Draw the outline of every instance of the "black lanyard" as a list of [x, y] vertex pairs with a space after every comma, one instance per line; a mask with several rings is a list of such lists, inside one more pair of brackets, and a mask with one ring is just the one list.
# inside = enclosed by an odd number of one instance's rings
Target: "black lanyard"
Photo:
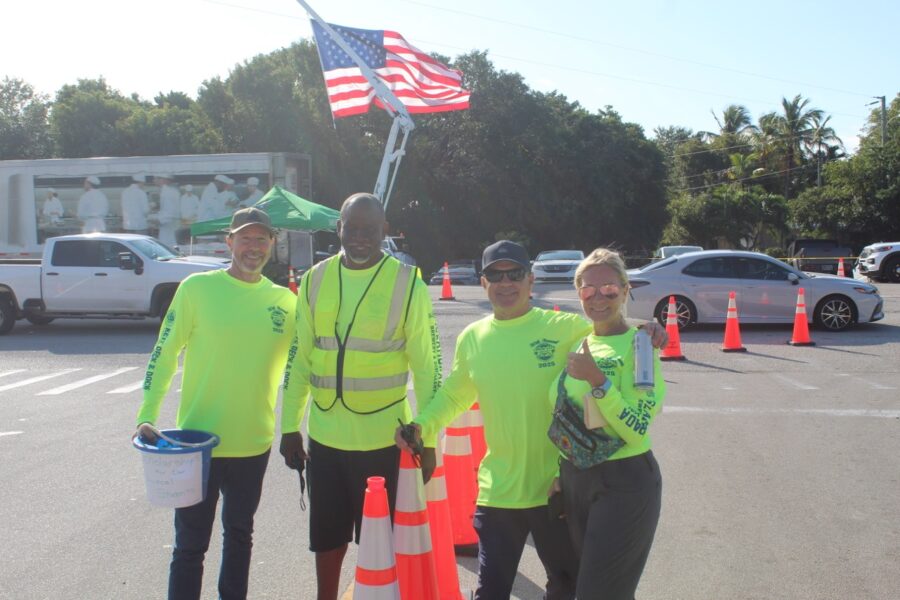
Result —
[[351, 319], [343, 339], [342, 340], [338, 330], [338, 320], [341, 312], [343, 286], [341, 272], [343, 265], [339, 258], [338, 269], [339, 301], [334, 326], [334, 334], [338, 347], [337, 365], [336, 374], [336, 393], [334, 402], [327, 408], [321, 410], [326, 411], [331, 410], [339, 399], [343, 404], [343, 374], [347, 340], [349, 339], [358, 311], [366, 296], [387, 260], [387, 255], [384, 255], [353, 311]]

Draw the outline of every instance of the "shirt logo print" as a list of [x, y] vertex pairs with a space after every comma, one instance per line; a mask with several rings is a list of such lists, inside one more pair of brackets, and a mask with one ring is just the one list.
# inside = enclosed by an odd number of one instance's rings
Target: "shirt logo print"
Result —
[[270, 306], [268, 309], [273, 326], [273, 332], [278, 333], [284, 333], [284, 326], [288, 312], [278, 306]]
[[558, 340], [539, 339], [530, 343], [530, 346], [538, 362], [538, 368], [547, 368], [556, 366], [554, 357]]

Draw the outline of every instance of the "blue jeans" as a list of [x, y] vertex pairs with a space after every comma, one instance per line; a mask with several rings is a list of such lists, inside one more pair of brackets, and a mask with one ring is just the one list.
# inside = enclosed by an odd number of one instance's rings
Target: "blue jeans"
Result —
[[245, 600], [247, 595], [252, 543], [253, 519], [259, 503], [270, 451], [257, 456], [236, 458], [213, 458], [210, 467], [206, 499], [199, 504], [175, 510], [175, 543], [170, 570], [168, 596], [169, 600], [199, 600], [201, 592], [204, 556], [208, 548], [220, 492], [223, 498], [222, 521], [224, 530], [222, 556], [218, 586], [220, 600]]
[[575, 585], [577, 580], [578, 564], [569, 536], [566, 522], [561, 519], [551, 519], [547, 505], [524, 509], [512, 509], [477, 506], [474, 518], [474, 527], [479, 537], [479, 564], [478, 587], [475, 593], [475, 600], [509, 600], [521, 555], [530, 532], [533, 538], [535, 548], [547, 574], [545, 600], [571, 600], [575, 598]]

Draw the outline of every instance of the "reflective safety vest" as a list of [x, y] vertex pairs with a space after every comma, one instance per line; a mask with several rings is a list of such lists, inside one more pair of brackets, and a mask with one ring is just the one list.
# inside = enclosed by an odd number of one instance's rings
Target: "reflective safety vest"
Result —
[[339, 269], [343, 269], [339, 255], [315, 265], [308, 277], [308, 299], [313, 321], [314, 346], [310, 354], [310, 383], [313, 402], [322, 411], [331, 410], [338, 401], [353, 413], [370, 414], [381, 411], [406, 399], [409, 366], [405, 351], [404, 327], [418, 270], [386, 255], [377, 266], [375, 273], [359, 304], [345, 339], [339, 339], [336, 323], [341, 307]]

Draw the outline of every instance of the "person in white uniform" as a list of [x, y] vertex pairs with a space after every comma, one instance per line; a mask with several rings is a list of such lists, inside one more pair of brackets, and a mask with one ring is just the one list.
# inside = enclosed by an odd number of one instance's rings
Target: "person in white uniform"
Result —
[[43, 203], [41, 213], [45, 221], [51, 225], [60, 225], [64, 212], [63, 207], [56, 191], [53, 187], [47, 190], [47, 196]]
[[134, 174], [132, 178], [132, 184], [121, 193], [122, 228], [126, 233], [147, 234], [148, 230], [147, 216], [150, 211], [149, 198], [143, 187], [147, 178], [141, 174]]
[[170, 173], [156, 175], [155, 182], [160, 188], [159, 225], [158, 239], [164, 244], [171, 247], [176, 245], [176, 232], [181, 224], [181, 217], [180, 196], [178, 190], [174, 185], [174, 178]]
[[83, 188], [85, 192], [79, 199], [76, 212], [77, 217], [82, 221], [82, 233], [104, 232], [106, 229], [104, 220], [109, 211], [109, 202], [105, 194], [98, 189], [102, 182], [97, 176], [88, 176], [83, 183]]
[[193, 223], [198, 220], [200, 205], [200, 199], [197, 195], [193, 193], [194, 189], [192, 184], [187, 184], [182, 187], [183, 193], [180, 202], [181, 219], [183, 225], [188, 227]]
[[234, 180], [224, 175], [219, 174], [207, 185], [201, 195], [198, 221], [206, 221], [229, 215], [234, 209], [229, 210], [225, 203], [230, 199], [228, 194], [234, 197], [234, 206], [237, 206], [237, 197], [229, 190], [234, 183]]
[[249, 207], [255, 205], [264, 195], [264, 193], [258, 189], [259, 181], [258, 177], [249, 177], [246, 182], [246, 186], [248, 191], [248, 195], [244, 200], [240, 202], [240, 207]]

